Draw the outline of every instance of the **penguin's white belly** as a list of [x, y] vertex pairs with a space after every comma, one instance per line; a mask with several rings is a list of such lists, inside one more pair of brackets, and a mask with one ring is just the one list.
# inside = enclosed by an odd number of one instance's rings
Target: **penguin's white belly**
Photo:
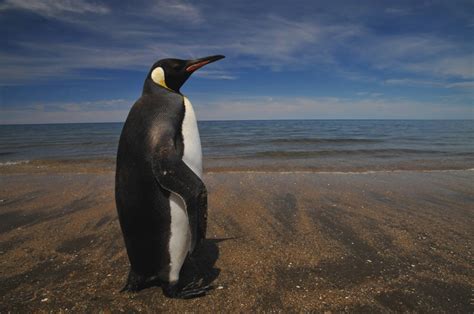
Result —
[[[187, 254], [191, 249], [191, 235], [188, 217], [185, 204], [181, 197], [174, 193], [170, 193], [170, 199], [171, 221], [171, 232], [169, 245], [170, 255], [170, 270], [169, 279], [171, 283], [178, 280], [180, 271]], [[182, 125], [182, 133], [184, 145], [183, 160], [186, 165], [197, 175], [201, 178], [202, 174], [202, 153], [200, 139], [197, 122], [193, 108], [188, 99], [184, 96], [185, 114]]]
[[200, 139], [197, 121], [192, 105], [188, 99], [184, 96], [185, 114], [182, 125], [182, 133], [184, 145], [184, 149], [183, 160], [188, 167], [201, 178], [202, 174], [202, 152]]
[[169, 282], [174, 282], [178, 280], [180, 271], [187, 254], [191, 248], [191, 236], [188, 218], [185, 205], [181, 197], [172, 192], [169, 199], [171, 214], [171, 232], [169, 244], [170, 262]]

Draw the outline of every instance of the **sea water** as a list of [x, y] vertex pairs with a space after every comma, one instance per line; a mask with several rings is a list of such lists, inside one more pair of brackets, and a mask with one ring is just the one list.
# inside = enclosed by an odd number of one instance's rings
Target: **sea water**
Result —
[[[203, 151], [205, 169], [256, 170], [260, 169], [282, 171], [302, 170], [323, 171], [397, 170], [410, 169], [474, 169], [474, 120], [267, 120], [265, 121], [200, 121], [199, 126]], [[81, 160], [88, 161], [109, 159], [114, 162], [119, 138], [123, 123], [93, 123], [87, 124], [11, 125], [0, 125], [0, 166], [6, 166], [38, 160], [48, 161], [69, 160]]]

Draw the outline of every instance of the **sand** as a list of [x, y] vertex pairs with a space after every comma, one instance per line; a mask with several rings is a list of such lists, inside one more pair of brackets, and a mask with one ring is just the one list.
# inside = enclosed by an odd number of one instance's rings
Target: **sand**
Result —
[[44, 167], [19, 165], [0, 169], [0, 312], [59, 311], [85, 312], [102, 310], [116, 312], [122, 311], [221, 312], [286, 311], [375, 312], [398, 311], [435, 312], [473, 312], [472, 295], [474, 280], [472, 248], [473, 233], [474, 171], [465, 170], [420, 172], [412, 171], [361, 173], [321, 173], [207, 172], [204, 179], [209, 189], [209, 216], [208, 239], [200, 249], [193, 265], [188, 264], [182, 276], [186, 282], [197, 276], [216, 288], [203, 298], [189, 300], [165, 299], [159, 287], [152, 287], [137, 293], [119, 293], [127, 275], [128, 261], [116, 214], [113, 194], [114, 174], [111, 167], [98, 171], [89, 167]]

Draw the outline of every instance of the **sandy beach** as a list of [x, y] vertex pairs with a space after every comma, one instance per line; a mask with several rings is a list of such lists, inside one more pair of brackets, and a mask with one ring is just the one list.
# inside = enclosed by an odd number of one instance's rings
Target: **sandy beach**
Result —
[[181, 278], [188, 281], [196, 277], [215, 287], [206, 297], [190, 300], [173, 300], [165, 298], [159, 287], [152, 287], [135, 294], [119, 293], [127, 275], [128, 261], [115, 209], [113, 167], [93, 167], [86, 165], [45, 166], [33, 163], [0, 168], [0, 312], [59, 311], [87, 312], [100, 310], [116, 312], [121, 311], [219, 312], [284, 311], [378, 312], [399, 311], [463, 313], [473, 312], [472, 295], [474, 280], [472, 246], [474, 170], [340, 173], [288, 172], [207, 172], [204, 179], [209, 190], [209, 214], [208, 239], [200, 249], [194, 265], [187, 265]]

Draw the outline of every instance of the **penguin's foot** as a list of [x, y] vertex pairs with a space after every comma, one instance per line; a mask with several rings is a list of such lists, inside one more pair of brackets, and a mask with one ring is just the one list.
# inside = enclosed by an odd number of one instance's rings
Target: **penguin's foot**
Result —
[[163, 292], [165, 296], [170, 298], [185, 299], [190, 299], [194, 298], [203, 297], [209, 291], [213, 289], [213, 286], [198, 287], [200, 288], [191, 287], [190, 288], [188, 284], [185, 288], [180, 288], [176, 282], [175, 284], [166, 284], [162, 286]]
[[137, 292], [143, 289], [147, 286], [147, 278], [143, 276], [137, 274], [132, 270], [130, 270], [127, 281], [126, 285], [119, 291], [122, 292]]
[[[201, 287], [202, 287], [202, 282], [203, 280], [201, 279], [197, 281], [196, 282], [193, 278], [193, 281], [192, 281], [183, 287], [182, 290], [190, 290], [195, 289]], [[205, 287], [209, 287], [211, 286], [207, 286]], [[209, 289], [210, 290], [213, 288]]]

